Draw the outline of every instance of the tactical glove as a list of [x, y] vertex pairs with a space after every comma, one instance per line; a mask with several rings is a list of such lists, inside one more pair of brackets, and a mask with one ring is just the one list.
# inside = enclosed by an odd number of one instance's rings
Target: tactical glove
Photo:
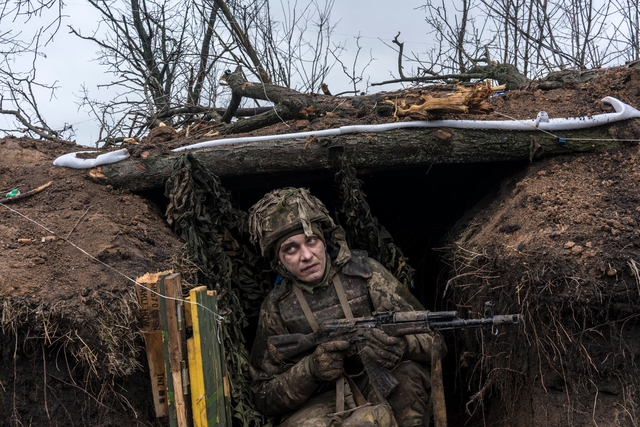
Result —
[[308, 372], [314, 379], [324, 381], [331, 381], [337, 379], [343, 372], [345, 352], [350, 346], [349, 341], [334, 341], [323, 343], [317, 346], [313, 354], [307, 357], [306, 362], [306, 367]]
[[395, 337], [389, 336], [379, 329], [372, 329], [364, 332], [364, 336], [366, 340], [366, 344], [361, 352], [378, 365], [389, 370], [394, 368], [402, 359], [406, 349], [406, 341], [401, 337]]

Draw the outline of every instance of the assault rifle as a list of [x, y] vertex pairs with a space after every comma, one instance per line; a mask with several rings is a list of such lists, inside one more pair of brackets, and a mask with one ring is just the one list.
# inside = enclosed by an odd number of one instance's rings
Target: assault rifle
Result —
[[[360, 352], [366, 343], [363, 334], [367, 330], [375, 328], [380, 329], [388, 335], [396, 337], [433, 331], [491, 327], [493, 333], [497, 335], [499, 326], [518, 324], [521, 318], [520, 314], [504, 315], [494, 315], [491, 302], [486, 302], [485, 307], [485, 317], [481, 318], [463, 319], [459, 318], [457, 311], [445, 311], [439, 312], [425, 311], [391, 312], [377, 313], [370, 317], [365, 317], [350, 319], [339, 319], [327, 321], [319, 325], [318, 331], [308, 334], [298, 334], [276, 335], [268, 337], [268, 345], [271, 355], [278, 360], [290, 359], [313, 349], [319, 344], [339, 340], [349, 341], [352, 345], [346, 354], [350, 356]], [[371, 381], [384, 397], [388, 396], [398, 384], [396, 379], [387, 371], [364, 357], [360, 354], [364, 367]]]

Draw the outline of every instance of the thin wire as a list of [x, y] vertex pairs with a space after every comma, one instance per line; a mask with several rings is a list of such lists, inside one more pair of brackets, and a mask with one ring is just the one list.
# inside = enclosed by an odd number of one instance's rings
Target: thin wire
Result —
[[523, 120], [519, 119], [517, 119], [506, 114], [498, 112], [495, 113], [497, 114], [506, 117], [514, 121], [516, 121], [521, 123], [532, 128], [532, 129], [540, 131], [554, 137], [555, 138], [561, 138], [556, 135], [548, 131], [539, 128]]
[[283, 124], [289, 128], [291, 128], [291, 126], [285, 122], [285, 120], [278, 114], [275, 103], [271, 101], [267, 93], [266, 89], [266, 85], [263, 80], [261, 75], [260, 74], [259, 70], [258, 69], [257, 75], [258, 79], [259, 79], [263, 89], [264, 94], [268, 101], [272, 103], [273, 105], [273, 111]]
[[0, 202], [0, 205], [47, 231], [49, 233], [65, 241], [78, 250], [94, 261], [104, 266], [140, 287], [162, 298], [199, 306], [211, 313], [215, 316], [216, 320], [220, 323], [224, 321], [224, 317], [214, 312], [210, 309], [202, 304], [197, 302], [163, 295], [145, 286], [134, 279], [119, 271], [88, 253], [88, 252], [71, 241], [66, 238], [60, 236], [53, 231], [43, 225], [20, 212]]
[[640, 142], [640, 139], [618, 139], [614, 138], [608, 139], [586, 138], [572, 138], [558, 137], [568, 141], [570, 140], [575, 141], [606, 141], [627, 142]]

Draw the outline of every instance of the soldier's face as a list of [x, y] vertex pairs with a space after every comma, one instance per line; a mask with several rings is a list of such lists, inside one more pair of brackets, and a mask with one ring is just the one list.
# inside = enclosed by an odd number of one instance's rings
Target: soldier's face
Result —
[[289, 237], [281, 245], [279, 251], [279, 260], [284, 267], [301, 281], [307, 283], [314, 284], [320, 281], [324, 274], [326, 266], [326, 257], [325, 246], [321, 239], [314, 235], [308, 237], [303, 233]]

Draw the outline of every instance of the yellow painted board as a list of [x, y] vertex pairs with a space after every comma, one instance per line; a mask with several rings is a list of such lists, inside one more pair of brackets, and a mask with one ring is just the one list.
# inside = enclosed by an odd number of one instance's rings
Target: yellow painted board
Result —
[[204, 393], [204, 386], [202, 376], [202, 364], [200, 352], [196, 350], [195, 338], [189, 338], [187, 341], [187, 346], [189, 365], [190, 386], [193, 420], [194, 427], [207, 427], [205, 398]]
[[[204, 382], [202, 374], [202, 345], [200, 339], [200, 324], [198, 321], [198, 311], [193, 304], [187, 304], [190, 308], [188, 311], [190, 315], [193, 333], [193, 337], [187, 340], [189, 359], [189, 377], [191, 381], [191, 397], [193, 413], [193, 422], [195, 427], [208, 427], [207, 418], [207, 400], [205, 395]], [[206, 291], [206, 286], [201, 286], [188, 292], [190, 301], [197, 301], [196, 293]]]

